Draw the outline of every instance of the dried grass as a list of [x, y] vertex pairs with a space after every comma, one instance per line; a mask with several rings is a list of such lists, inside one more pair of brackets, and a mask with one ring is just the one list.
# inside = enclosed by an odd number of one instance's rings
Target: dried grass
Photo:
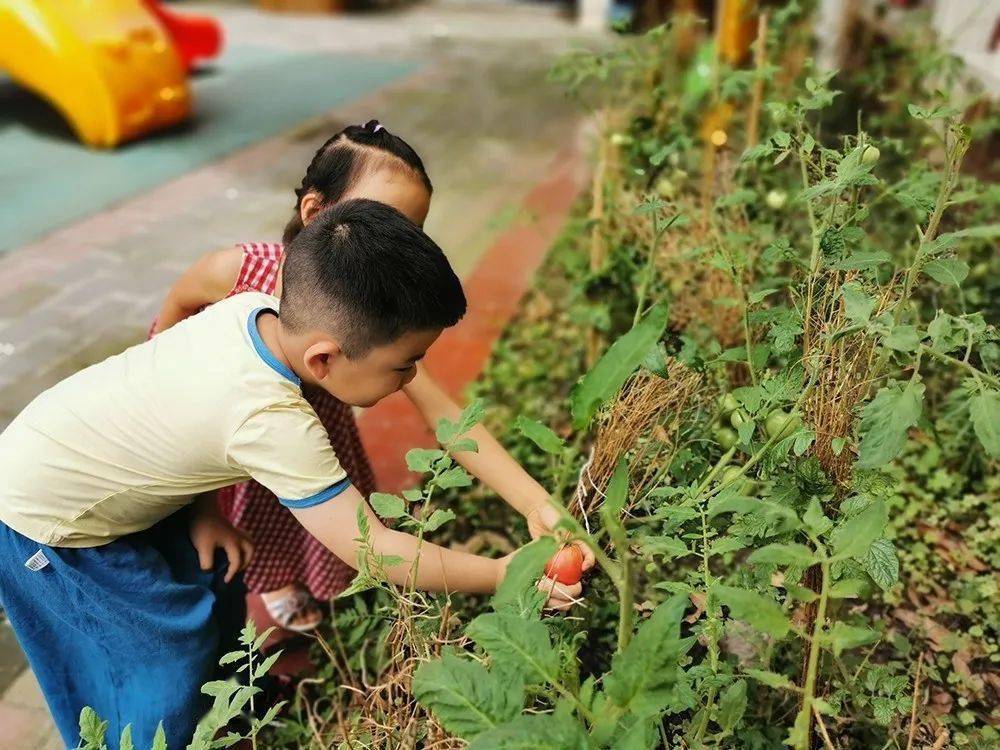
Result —
[[682, 426], [692, 410], [702, 402], [705, 393], [702, 376], [675, 359], [667, 358], [665, 377], [644, 371], [638, 372], [626, 382], [615, 401], [600, 417], [591, 456], [581, 473], [573, 503], [573, 512], [587, 517], [600, 506], [610, 479], [621, 457], [631, 453], [630, 498], [639, 498], [655, 484], [676, 451]]

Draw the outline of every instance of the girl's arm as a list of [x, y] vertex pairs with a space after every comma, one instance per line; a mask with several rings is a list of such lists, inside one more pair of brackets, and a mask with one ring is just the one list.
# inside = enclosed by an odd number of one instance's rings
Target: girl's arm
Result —
[[[493, 490], [511, 506], [525, 516], [532, 538], [554, 533], [554, 528], [561, 516], [548, 502], [548, 493], [500, 444], [483, 425], [477, 424], [466, 436], [477, 442], [478, 452], [457, 452], [453, 457], [473, 475]], [[422, 365], [418, 365], [417, 374], [403, 389], [433, 431], [442, 417], [456, 422], [462, 410], [428, 374]], [[588, 569], [593, 563], [593, 552], [580, 544], [585, 558], [584, 566]]]
[[[384, 567], [389, 580], [398, 585], [412, 584], [420, 590], [477, 593], [492, 593], [503, 577], [511, 557], [491, 559], [442, 547], [426, 541], [419, 541], [415, 536], [385, 527], [354, 487], [350, 487], [335, 498], [309, 508], [290, 508], [292, 513], [307, 531], [338, 557], [353, 568], [358, 569], [358, 556], [363, 550], [358, 520], [359, 508], [364, 512], [369, 528], [369, 537], [374, 553], [402, 558], [402, 562]], [[582, 589], [579, 584], [569, 586], [544, 578], [539, 586], [549, 594], [548, 607], [566, 610], [579, 596]], [[419, 558], [415, 580], [410, 581], [413, 561]]]
[[171, 327], [182, 320], [194, 314], [203, 307], [225, 298], [233, 288], [236, 282], [242, 262], [242, 251], [238, 246], [208, 253], [195, 262], [174, 284], [169, 291], [158, 314], [153, 333], [158, 333]]

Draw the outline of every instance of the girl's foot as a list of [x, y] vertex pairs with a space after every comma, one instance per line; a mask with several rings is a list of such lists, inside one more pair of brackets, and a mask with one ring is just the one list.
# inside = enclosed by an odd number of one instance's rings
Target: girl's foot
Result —
[[319, 625], [322, 620], [323, 615], [318, 603], [306, 591], [295, 585], [290, 585], [274, 591], [262, 594], [261, 597], [270, 616], [284, 629], [301, 633], [313, 630]]

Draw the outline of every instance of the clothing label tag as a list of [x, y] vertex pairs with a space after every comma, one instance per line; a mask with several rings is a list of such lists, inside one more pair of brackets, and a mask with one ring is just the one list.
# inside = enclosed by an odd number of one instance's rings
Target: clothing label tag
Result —
[[36, 572], [46, 567], [49, 563], [48, 559], [41, 550], [39, 550], [25, 561], [25, 567]]

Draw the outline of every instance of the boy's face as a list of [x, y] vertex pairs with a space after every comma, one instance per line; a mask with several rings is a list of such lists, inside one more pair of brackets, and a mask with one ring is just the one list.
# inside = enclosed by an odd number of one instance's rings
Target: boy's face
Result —
[[361, 358], [351, 360], [342, 355], [330, 358], [326, 376], [318, 383], [327, 391], [343, 402], [354, 406], [369, 407], [408, 384], [416, 374], [416, 364], [441, 333], [441, 328], [428, 331], [409, 331], [394, 342], [374, 348]]

